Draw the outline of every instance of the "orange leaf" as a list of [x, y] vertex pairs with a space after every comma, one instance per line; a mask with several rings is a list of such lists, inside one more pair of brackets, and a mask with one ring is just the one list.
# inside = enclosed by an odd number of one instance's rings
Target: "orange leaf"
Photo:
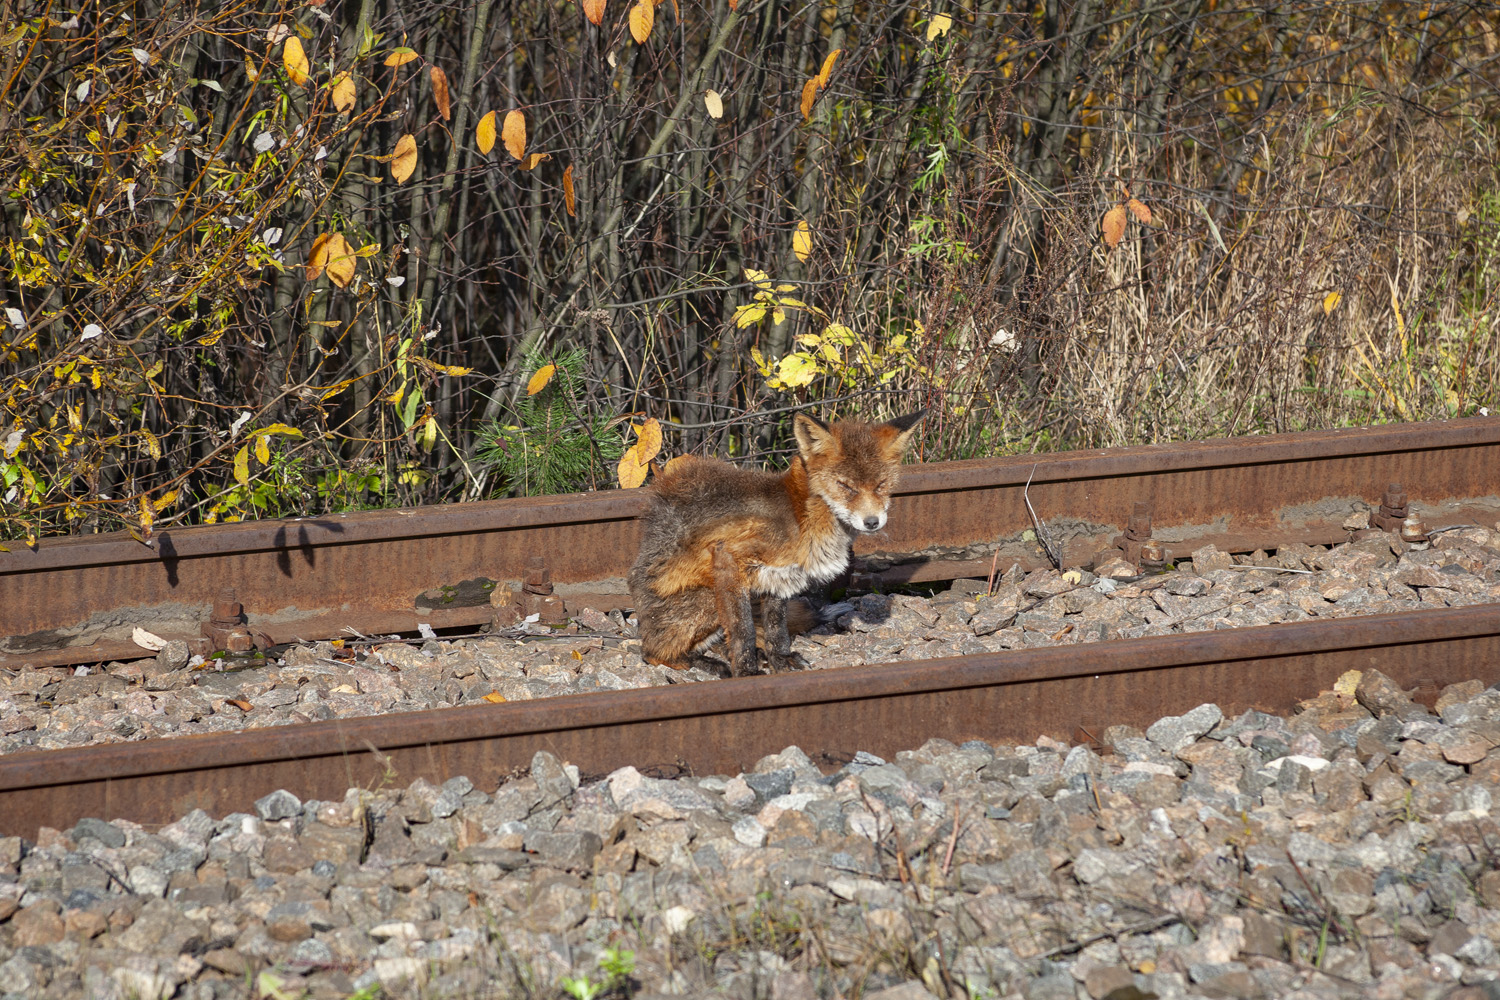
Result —
[[818, 88], [818, 81], [816, 76], [806, 82], [802, 91], [800, 106], [805, 121], [810, 120], [811, 111], [817, 96]]
[[336, 110], [341, 113], [346, 113], [354, 107], [356, 100], [356, 86], [350, 74], [345, 73], [339, 75], [333, 82], [331, 93], [332, 101]]
[[540, 163], [551, 158], [551, 153], [533, 153], [527, 155], [520, 165], [521, 169], [528, 170], [532, 170]]
[[484, 695], [482, 700], [496, 704], [504, 703], [508, 700], [496, 690]]
[[593, 24], [597, 26], [602, 23], [603, 16], [606, 0], [582, 0], [582, 7], [586, 17]]
[[291, 81], [298, 86], [304, 86], [308, 83], [309, 62], [301, 42], [297, 36], [293, 35], [286, 40], [283, 51], [283, 65]]
[[430, 68], [430, 77], [433, 89], [435, 103], [440, 114], [444, 121], [450, 120], [451, 114], [451, 103], [448, 82], [444, 69], [433, 64]]
[[825, 59], [816, 78], [819, 90], [827, 87], [831, 73], [842, 51], [841, 49], [833, 49]]
[[394, 151], [390, 166], [392, 177], [399, 183], [403, 183], [410, 178], [415, 168], [417, 160], [417, 148], [414, 136], [410, 134], [405, 134], [400, 137]]
[[418, 54], [412, 49], [408, 47], [399, 47], [391, 51], [384, 61], [384, 65], [392, 67], [400, 67], [418, 58]]
[[1127, 219], [1127, 211], [1124, 205], [1116, 205], [1105, 214], [1102, 224], [1103, 238], [1110, 249], [1115, 248], [1120, 243], [1124, 233]]
[[1137, 220], [1143, 224], [1150, 224], [1152, 220], [1152, 214], [1149, 208], [1145, 204], [1134, 198], [1130, 198], [1127, 203], [1127, 207]]
[[643, 484], [647, 475], [647, 465], [639, 460], [636, 448], [632, 447], [626, 451], [620, 460], [617, 469], [618, 479], [621, 487], [625, 489], [637, 488]]
[[493, 148], [496, 137], [496, 120], [497, 114], [494, 110], [481, 117], [476, 129], [476, 142], [481, 152], [487, 154]]
[[654, 5], [648, 0], [639, 0], [631, 10], [629, 16], [629, 25], [632, 36], [637, 44], [644, 44], [649, 36], [654, 24]]
[[250, 702], [242, 699], [226, 699], [224, 703], [232, 705], [244, 712], [249, 712], [253, 706]]
[[534, 396], [544, 388], [552, 379], [556, 371], [556, 366], [552, 364], [547, 364], [536, 370], [528, 382], [527, 387], [527, 396]]
[[326, 267], [328, 276], [332, 282], [341, 288], [347, 287], [354, 277], [356, 256], [354, 250], [341, 234], [333, 233], [326, 246]]
[[672, 475], [674, 472], [674, 468], [681, 468], [690, 457], [682, 454], [667, 461], [663, 467], [661, 475]]
[[737, 8], [737, 4], [738, 0], [728, 0], [728, 6], [731, 11], [735, 11]]
[[315, 281], [322, 275], [327, 266], [328, 256], [328, 246], [334, 234], [330, 233], [323, 233], [316, 238], [309, 252], [305, 273], [306, 280]]
[[520, 160], [524, 155], [526, 143], [526, 125], [523, 113], [517, 110], [512, 110], [506, 114], [502, 128], [501, 137], [507, 150], [513, 158]]
[[576, 196], [573, 178], [573, 165], [569, 164], [565, 169], [562, 182], [566, 209], [570, 217], [576, 217]]
[[643, 465], [648, 463], [660, 453], [662, 445], [662, 432], [658, 420], [654, 418], [648, 418], [637, 430], [637, 442], [634, 447], [637, 454], [637, 461]]

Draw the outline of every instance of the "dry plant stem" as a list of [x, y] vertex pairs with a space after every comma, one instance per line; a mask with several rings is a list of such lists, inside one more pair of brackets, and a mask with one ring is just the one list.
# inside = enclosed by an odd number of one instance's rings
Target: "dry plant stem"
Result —
[[465, 57], [458, 97], [453, 119], [454, 141], [450, 144], [427, 253], [422, 291], [419, 302], [421, 321], [429, 324], [439, 265], [446, 240], [451, 203], [451, 193], [458, 177], [458, 170], [466, 144], [469, 140], [468, 125], [478, 61], [483, 48], [488, 20], [494, 0], [479, 0], [475, 10], [473, 27]]
[[1039, 541], [1042, 545], [1049, 559], [1058, 570], [1062, 568], [1061, 554], [1056, 548], [1046, 527], [1038, 517], [1029, 499], [1029, 487], [1038, 465], [1034, 465], [1023, 490], [1023, 497]]

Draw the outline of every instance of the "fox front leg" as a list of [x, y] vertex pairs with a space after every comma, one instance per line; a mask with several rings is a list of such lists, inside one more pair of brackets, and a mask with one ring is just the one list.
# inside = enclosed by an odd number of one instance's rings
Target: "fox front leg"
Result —
[[768, 595], [762, 598], [762, 621], [766, 658], [771, 673], [780, 673], [790, 670], [805, 669], [808, 665], [800, 654], [792, 652], [787, 620], [787, 599], [776, 595]]
[[714, 545], [712, 564], [716, 606], [722, 627], [731, 676], [746, 676], [758, 672], [755, 638], [755, 626], [750, 594], [744, 575], [723, 541]]

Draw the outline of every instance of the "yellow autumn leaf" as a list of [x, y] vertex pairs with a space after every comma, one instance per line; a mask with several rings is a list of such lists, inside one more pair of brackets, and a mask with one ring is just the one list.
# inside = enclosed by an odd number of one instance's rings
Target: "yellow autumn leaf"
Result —
[[537, 394], [549, 384], [556, 371], [556, 366], [552, 364], [547, 364], [538, 369], [529, 380], [527, 386], [527, 395], [532, 396]]
[[482, 700], [496, 704], [506, 703], [507, 699], [497, 691], [492, 691], [482, 697]]
[[142, 494], [138, 499], [140, 515], [139, 523], [142, 528], [149, 528], [155, 520], [155, 510], [148, 496]]
[[179, 488], [174, 488], [169, 490], [158, 499], [152, 502], [155, 511], [159, 512], [175, 502], [179, 494]]
[[521, 160], [525, 152], [526, 142], [526, 125], [523, 113], [518, 110], [512, 110], [506, 113], [501, 132], [501, 138], [508, 152], [517, 160]]
[[929, 22], [926, 37], [927, 41], [931, 42], [945, 34], [950, 30], [952, 23], [951, 17], [945, 13], [934, 15]]
[[799, 262], [805, 262], [810, 258], [812, 245], [810, 228], [806, 220], [799, 220], [793, 235], [793, 251]]
[[801, 94], [800, 109], [805, 121], [810, 120], [811, 111], [816, 99], [818, 88], [817, 78], [813, 77], [806, 81]]
[[411, 134], [403, 134], [397, 142], [391, 161], [390, 166], [392, 177], [399, 183], [403, 183], [410, 178], [415, 169], [417, 161], [417, 149], [415, 137]]
[[1125, 205], [1116, 205], [1105, 214], [1102, 223], [1103, 238], [1109, 248], [1113, 249], [1120, 243], [1124, 233], [1127, 219], [1127, 211]]
[[234, 458], [233, 467], [233, 474], [236, 481], [245, 486], [249, 486], [249, 445], [241, 447]]
[[520, 169], [527, 170], [531, 170], [544, 161], [551, 158], [551, 153], [531, 153], [526, 156], [520, 165]]
[[711, 89], [705, 92], [704, 97], [704, 102], [706, 110], [710, 117], [716, 120], [722, 118], [723, 112], [723, 104], [720, 95], [715, 91]]
[[1323, 311], [1325, 315], [1330, 315], [1337, 307], [1340, 303], [1342, 297], [1340, 292], [1336, 291], [1332, 291], [1325, 296], [1322, 305]]
[[570, 217], [576, 216], [576, 195], [573, 178], [573, 164], [569, 164], [565, 169], [562, 181], [565, 205], [567, 211]]
[[650, 0], [639, 0], [631, 10], [629, 16], [629, 25], [632, 36], [637, 44], [644, 44], [649, 36], [654, 24], [654, 6]]
[[291, 81], [298, 86], [305, 86], [309, 79], [308, 74], [310, 66], [301, 41], [294, 35], [286, 39], [283, 50], [283, 65]]
[[384, 60], [384, 65], [391, 67], [399, 67], [417, 59], [418, 55], [414, 50], [408, 47], [399, 47], [392, 50]]
[[356, 257], [355, 251], [341, 234], [333, 233], [326, 247], [327, 252], [326, 267], [329, 278], [340, 288], [346, 288], [354, 277]]
[[738, 328], [743, 329], [760, 321], [764, 318], [767, 312], [767, 306], [761, 302], [753, 302], [742, 305], [737, 308], [733, 318]]
[[316, 238], [309, 252], [305, 273], [306, 280], [314, 281], [322, 275], [327, 265], [329, 244], [335, 234], [329, 233], [323, 233]]
[[476, 142], [481, 152], [487, 154], [493, 148], [496, 137], [496, 123], [497, 113], [493, 110], [488, 112], [479, 120], [476, 130]]
[[662, 446], [662, 433], [660, 425], [656, 418], [647, 418], [637, 430], [637, 441], [634, 447], [637, 454], [637, 461], [644, 466], [660, 453]]
[[430, 78], [433, 89], [435, 103], [440, 114], [444, 121], [450, 120], [451, 114], [451, 97], [445, 70], [433, 64], [430, 68]]
[[336, 110], [341, 113], [347, 113], [354, 107], [356, 100], [356, 86], [350, 74], [342, 73], [333, 82], [331, 94], [332, 101]]
[[603, 14], [606, 3], [606, 0], [582, 0], [582, 8], [588, 21], [596, 26], [602, 23]]
[[661, 476], [672, 475], [675, 469], [680, 469], [689, 461], [689, 456], [683, 455], [679, 455], [667, 461], [662, 469]]
[[834, 49], [826, 56], [816, 77], [817, 86], [820, 90], [827, 87], [834, 67], [843, 49]]
[[245, 55], [245, 73], [248, 80], [253, 83], [258, 81], [261, 75], [261, 71], [259, 63], [249, 55]]
[[621, 487], [625, 489], [637, 488], [643, 484], [647, 475], [647, 466], [639, 460], [635, 446], [625, 451], [617, 466], [617, 476]]
[[1152, 222], [1152, 214], [1149, 208], [1145, 204], [1134, 198], [1130, 198], [1127, 202], [1127, 207], [1130, 212], [1140, 223], [1148, 225]]
[[265, 435], [261, 435], [256, 437], [254, 444], [256, 458], [264, 465], [269, 464], [270, 460], [270, 455], [268, 442], [270, 437]]

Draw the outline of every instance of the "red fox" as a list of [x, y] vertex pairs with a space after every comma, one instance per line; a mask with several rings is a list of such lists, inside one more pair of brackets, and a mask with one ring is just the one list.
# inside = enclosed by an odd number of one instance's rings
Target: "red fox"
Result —
[[724, 665], [706, 652], [722, 641], [732, 677], [758, 673], [753, 600], [760, 604], [766, 662], [772, 673], [807, 665], [792, 650], [787, 624], [787, 601], [808, 587], [831, 580], [847, 567], [853, 535], [883, 529], [902, 456], [924, 410], [880, 424], [843, 420], [830, 425], [798, 413], [793, 424], [799, 452], [783, 475], [743, 469], [712, 459], [687, 458], [655, 481], [640, 551], [629, 578], [645, 659], [677, 669], [698, 666], [722, 674]]

